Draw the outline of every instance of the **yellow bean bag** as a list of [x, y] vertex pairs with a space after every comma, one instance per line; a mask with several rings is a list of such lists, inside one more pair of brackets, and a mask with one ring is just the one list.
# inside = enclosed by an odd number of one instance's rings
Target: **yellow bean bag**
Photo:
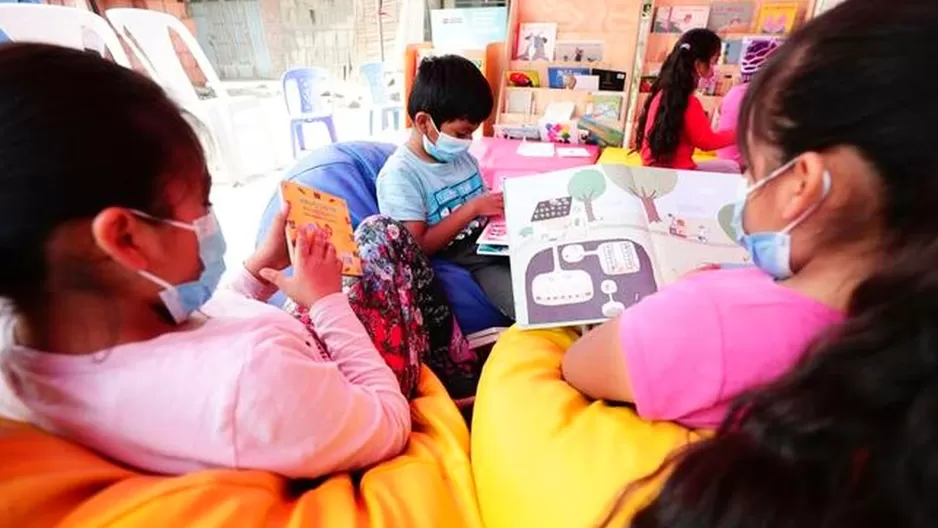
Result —
[[[640, 154], [636, 152], [632, 152], [628, 149], [616, 147], [605, 148], [597, 162], [598, 164], [621, 164], [633, 166], [642, 166], [642, 162]], [[697, 150], [693, 156], [694, 162], [699, 162], [716, 159], [716, 153]]]
[[420, 528], [453, 527], [481, 528], [481, 524], [468, 457], [469, 437], [464, 420], [438, 380], [424, 368], [419, 386], [420, 396], [412, 402], [413, 433], [405, 453], [365, 472], [359, 479], [344, 474], [331, 477], [311, 490], [274, 475], [256, 471], [212, 470], [175, 477], [144, 475], [116, 465], [78, 446], [23, 424], [0, 421], [0, 527], [119, 527], [142, 526], [202, 528], [227, 527], [354, 527], [363, 526]]
[[[475, 405], [472, 432], [472, 464], [483, 522], [487, 528], [544, 527], [580, 528], [594, 525], [608, 512], [610, 504], [629, 483], [653, 473], [672, 450], [696, 439], [698, 435], [671, 423], [651, 423], [641, 420], [630, 408], [589, 401], [562, 379], [561, 363], [564, 352], [578, 336], [570, 330], [528, 331], [512, 329], [503, 334], [485, 365]], [[655, 491], [653, 484], [631, 495], [622, 517], [627, 517]]]

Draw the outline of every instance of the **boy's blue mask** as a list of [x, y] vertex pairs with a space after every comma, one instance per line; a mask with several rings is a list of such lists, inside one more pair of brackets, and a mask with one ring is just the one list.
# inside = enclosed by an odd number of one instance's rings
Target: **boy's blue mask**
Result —
[[753, 260], [753, 264], [777, 280], [783, 280], [792, 276], [793, 272], [791, 268], [791, 237], [790, 232], [799, 225], [811, 214], [817, 210], [823, 200], [829, 195], [832, 184], [830, 174], [826, 169], [823, 175], [823, 187], [821, 199], [782, 230], [776, 232], [746, 233], [742, 223], [747, 199], [752, 193], [786, 172], [796, 163], [796, 158], [785, 164], [757, 183], [748, 188], [745, 194], [735, 205], [732, 226], [737, 238], [738, 243], [750, 254]]
[[427, 134], [424, 134], [422, 139], [425, 151], [433, 158], [442, 163], [450, 163], [468, 151], [472, 143], [472, 139], [462, 139], [454, 137], [442, 132], [430, 117], [430, 123], [436, 131], [438, 136], [435, 144], [430, 141]]
[[141, 276], [163, 288], [160, 297], [169, 313], [177, 324], [186, 321], [192, 313], [200, 309], [213, 295], [225, 270], [224, 256], [227, 248], [224, 237], [213, 211], [189, 224], [169, 219], [156, 218], [140, 211], [133, 211], [136, 215], [194, 232], [198, 240], [200, 258], [203, 268], [201, 275], [197, 280], [175, 285], [144, 270], [137, 271]]

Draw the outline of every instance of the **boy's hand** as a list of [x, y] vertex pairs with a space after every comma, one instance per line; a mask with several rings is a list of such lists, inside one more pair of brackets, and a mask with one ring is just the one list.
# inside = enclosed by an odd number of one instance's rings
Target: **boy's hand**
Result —
[[470, 202], [477, 216], [481, 216], [490, 217], [503, 215], [504, 211], [504, 200], [503, 193], [499, 192], [495, 193], [490, 192], [476, 198]]
[[284, 203], [274, 218], [264, 239], [254, 252], [244, 263], [246, 269], [254, 276], [260, 278], [260, 270], [268, 268], [280, 271], [290, 266], [290, 256], [287, 241], [286, 224], [290, 209], [289, 203]]
[[281, 271], [268, 268], [260, 270], [261, 277], [275, 285], [300, 306], [309, 308], [325, 296], [342, 292], [342, 282], [341, 273], [343, 266], [337, 256], [335, 248], [322, 230], [312, 227], [305, 227], [298, 231], [296, 243], [291, 253], [291, 257], [294, 273], [291, 278]]

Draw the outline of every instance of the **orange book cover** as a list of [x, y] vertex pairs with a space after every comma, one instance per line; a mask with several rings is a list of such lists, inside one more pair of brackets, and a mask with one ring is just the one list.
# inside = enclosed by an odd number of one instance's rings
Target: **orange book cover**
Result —
[[767, 3], [763, 4], [760, 10], [756, 28], [758, 33], [772, 35], [785, 35], [790, 34], [793, 29], [796, 22], [799, 6], [798, 2], [780, 2], [778, 3]]
[[336, 196], [291, 182], [282, 182], [282, 197], [290, 206], [290, 212], [287, 221], [288, 236], [294, 241], [296, 227], [313, 224], [327, 232], [343, 265], [343, 275], [362, 276], [362, 265], [354, 239], [349, 210], [345, 200]]

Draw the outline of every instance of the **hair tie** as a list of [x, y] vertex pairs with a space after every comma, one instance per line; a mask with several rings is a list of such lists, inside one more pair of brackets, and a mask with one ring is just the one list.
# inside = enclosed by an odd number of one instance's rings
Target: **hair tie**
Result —
[[685, 50], [690, 50], [691, 48], [690, 44], [688, 43], [683, 43], [680, 45], [680, 49]]

